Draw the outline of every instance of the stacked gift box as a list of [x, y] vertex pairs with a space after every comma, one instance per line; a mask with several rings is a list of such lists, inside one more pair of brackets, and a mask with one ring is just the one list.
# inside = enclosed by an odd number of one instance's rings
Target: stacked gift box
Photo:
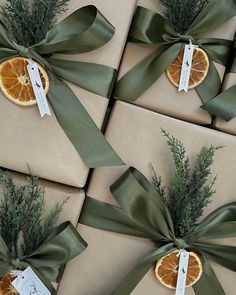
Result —
[[[4, 171], [8, 169], [17, 188], [26, 184], [26, 174], [37, 175], [44, 190], [45, 204], [44, 217], [59, 204], [63, 205], [52, 234], [30, 255], [9, 257], [6, 250], [0, 263], [0, 273], [2, 277], [12, 271], [24, 271], [29, 265], [48, 289], [50, 294], [90, 295], [167, 294], [206, 294], [233, 295], [236, 266], [235, 255], [235, 224], [236, 218], [234, 165], [236, 165], [235, 86], [234, 38], [236, 29], [236, 4], [234, 0], [191, 1], [192, 5], [196, 2], [200, 6], [176, 9], [184, 0], [174, 2], [175, 16], [187, 11], [195, 16], [185, 29], [178, 31], [177, 21], [167, 17], [172, 13], [166, 8], [172, 0], [134, 0], [130, 1], [70, 0], [67, 8], [63, 8], [43, 40], [30, 46], [17, 43], [9, 32], [10, 27], [0, 18], [0, 63], [21, 57], [44, 67], [49, 80], [49, 90], [45, 95], [52, 115], [41, 116], [35, 100], [32, 106], [26, 107], [13, 102], [6, 98], [5, 83], [0, 80], [1, 91], [0, 126], [0, 166]], [[175, 176], [175, 156], [168, 146], [168, 138], [183, 145], [188, 158], [192, 171], [202, 149], [209, 149], [212, 159], [208, 164], [202, 194], [208, 192], [211, 199], [207, 202], [195, 228], [185, 235], [178, 235], [174, 229], [174, 219], [160, 194], [154, 188], [154, 174], [162, 176], [163, 185], [169, 187]], [[176, 279], [180, 272], [178, 264], [175, 270], [175, 278], [169, 285], [162, 282], [157, 272], [158, 262], [173, 252], [178, 251], [178, 258], [184, 250], [197, 256], [201, 270], [197, 279], [185, 289], [188, 280], [183, 283], [181, 292]], [[177, 79], [171, 71], [183, 57], [187, 50], [187, 46], [193, 46], [193, 63], [189, 70], [195, 70], [187, 84], [196, 83], [193, 89], [179, 90], [181, 67]], [[153, 197], [158, 209], [146, 224], [147, 215], [154, 213]], [[195, 52], [200, 52], [202, 60], [198, 61]], [[152, 236], [150, 226], [157, 230]], [[12, 1], [0, 0], [1, 5]], [[204, 77], [198, 76], [196, 72], [204, 73]], [[163, 247], [167, 248], [161, 253], [157, 252]], [[0, 66], [0, 78], [4, 73]], [[186, 204], [182, 202], [183, 213]], [[26, 295], [25, 291], [17, 292]]]

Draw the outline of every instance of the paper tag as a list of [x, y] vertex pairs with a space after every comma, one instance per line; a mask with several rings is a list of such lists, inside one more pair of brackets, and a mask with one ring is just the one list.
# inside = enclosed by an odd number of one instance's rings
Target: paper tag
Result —
[[186, 284], [187, 275], [189, 258], [189, 252], [188, 252], [184, 250], [182, 252], [181, 250], [180, 257], [179, 266], [177, 282], [177, 286], [175, 295], [183, 295], [185, 294]]
[[32, 61], [29, 58], [27, 68], [32, 85], [33, 89], [36, 99], [37, 103], [40, 113], [41, 117], [43, 117], [46, 115], [51, 115], [49, 107], [45, 93], [42, 82], [37, 64]]
[[39, 278], [33, 271], [30, 267], [29, 267], [20, 274], [16, 274], [17, 278], [12, 282], [12, 284], [16, 290], [20, 295], [52, 295]]
[[183, 60], [181, 72], [181, 75], [179, 84], [179, 88], [178, 90], [180, 91], [185, 90], [183, 91], [188, 92], [189, 83], [192, 65], [193, 56], [194, 50], [196, 46], [193, 44], [191, 40], [190, 39], [190, 43], [186, 45], [185, 46]]

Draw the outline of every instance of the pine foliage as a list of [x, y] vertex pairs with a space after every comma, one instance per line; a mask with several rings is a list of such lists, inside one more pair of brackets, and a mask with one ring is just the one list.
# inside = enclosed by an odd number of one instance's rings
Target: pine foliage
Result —
[[203, 8], [210, 0], [160, 0], [160, 2], [163, 6], [165, 15], [170, 25], [174, 28], [176, 32], [180, 34], [184, 34], [197, 16], [201, 11]]
[[69, 0], [31, 0], [33, 1], [25, 0], [7, 0], [5, 4], [0, 7], [0, 13], [2, 22], [10, 32], [12, 38], [19, 44], [28, 47], [38, 43], [39, 42], [44, 39], [49, 29], [52, 27], [56, 20], [56, 16], [62, 12], [66, 11]]
[[204, 208], [211, 202], [211, 199], [215, 192], [213, 186], [216, 180], [215, 176], [209, 185], [208, 180], [211, 174], [211, 167], [213, 163], [213, 160], [216, 150], [222, 147], [214, 147], [212, 146], [208, 148], [204, 147], [202, 149], [197, 157], [194, 169], [191, 171], [189, 158], [186, 154], [185, 148], [181, 141], [170, 135], [162, 129], [162, 133], [167, 137], [167, 141], [175, 164], [175, 171], [170, 183], [168, 191], [162, 183], [161, 177], [158, 177], [153, 169], [153, 183], [159, 195], [169, 210], [175, 227], [175, 232], [176, 236], [181, 237], [185, 236], [193, 231], [198, 226], [199, 220], [203, 213]]
[[30, 254], [50, 237], [55, 228], [55, 224], [66, 200], [61, 204], [57, 203], [55, 207], [48, 215], [44, 217], [45, 213], [45, 208], [44, 189], [40, 187], [38, 178], [31, 175], [31, 176], [27, 178], [27, 184], [24, 186], [17, 187], [14, 183], [10, 174], [1, 170], [0, 171], [0, 184], [3, 188], [3, 196], [0, 202], [0, 234], [8, 247], [11, 256], [15, 258]]

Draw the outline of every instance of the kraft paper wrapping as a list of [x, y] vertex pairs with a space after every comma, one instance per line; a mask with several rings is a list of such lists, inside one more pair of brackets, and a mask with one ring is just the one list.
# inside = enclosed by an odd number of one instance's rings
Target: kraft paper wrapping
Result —
[[[40, 186], [44, 188], [45, 194], [44, 196], [45, 198], [46, 213], [50, 212], [54, 208], [57, 203], [61, 204], [65, 199], [69, 198], [64, 205], [62, 210], [57, 221], [57, 226], [64, 222], [69, 221], [75, 226], [77, 224], [83, 204], [85, 195], [84, 190], [59, 184], [52, 182], [40, 179]], [[21, 186], [26, 184], [26, 179], [27, 175], [10, 171], [9, 171], [12, 177], [15, 184]], [[2, 186], [0, 186], [0, 199], [2, 196]], [[53, 283], [54, 288], [58, 288], [58, 283]]]
[[[222, 119], [218, 118], [217, 117], [214, 121], [214, 126], [218, 129], [224, 132], [234, 135], [236, 135], [236, 118], [234, 118], [227, 122]], [[225, 90], [231, 87], [236, 84], [236, 73], [230, 73], [226, 74], [224, 81], [223, 89]]]
[[[79, 187], [83, 187], [86, 181], [88, 173], [88, 169], [79, 156], [57, 121], [54, 114], [50, 117], [41, 120], [37, 106], [25, 108], [17, 106], [6, 99], [1, 91], [0, 98], [1, 103], [0, 114], [0, 135], [1, 139], [0, 154], [0, 166], [20, 172], [27, 173], [27, 162], [30, 166], [33, 173], [38, 175], [43, 178], [61, 183]], [[115, 35], [111, 41], [103, 47], [88, 53], [70, 56], [66, 56], [67, 59], [100, 63], [118, 69], [125, 44], [128, 32], [136, 4], [136, 0], [125, 1], [125, 0], [116, 1], [110, 0], [95, 0], [91, 1], [87, 0], [71, 0], [69, 10], [61, 16], [61, 19], [70, 14], [77, 9], [86, 5], [95, 5], [115, 27], [116, 31]], [[77, 96], [97, 125], [101, 128], [106, 111], [108, 99], [92, 93], [73, 85], [72, 88]], [[0, 0], [0, 4], [4, 3], [4, 0]]]
[[[225, 147], [217, 152], [212, 170], [212, 177], [217, 173], [217, 182], [215, 186], [216, 193], [213, 198], [211, 203], [205, 211], [204, 216], [220, 206], [236, 200], [235, 170], [236, 162], [236, 141], [235, 137], [213, 130], [167, 117], [123, 102], [117, 102], [113, 111], [106, 134], [108, 139], [114, 146], [118, 153], [127, 164], [127, 167], [105, 168], [95, 169], [88, 189], [87, 195], [109, 203], [115, 203], [109, 191], [110, 185], [130, 166], [136, 167], [150, 179], [152, 175], [150, 165], [152, 163], [158, 175], [162, 175], [164, 183], [168, 183], [173, 171], [174, 166], [166, 140], [160, 132], [160, 128], [165, 129], [184, 143], [192, 163], [202, 147], [212, 145], [216, 146], [224, 145]], [[70, 289], [70, 295], [110, 295], [113, 290], [125, 277], [133, 267], [156, 247], [148, 240], [98, 230], [79, 224], [78, 229], [89, 245], [87, 250], [79, 257], [67, 265], [59, 290], [59, 295], [65, 295]], [[158, 294], [165, 295], [173, 295], [174, 291], [163, 287], [155, 278], [153, 269], [150, 270], [132, 293], [132, 295], [141, 295], [145, 294], [152, 295]], [[212, 264], [216, 273], [224, 288], [227, 295], [235, 295], [235, 273], [216, 264]], [[227, 239], [220, 242], [235, 245], [236, 239]], [[194, 295], [193, 288], [186, 290], [186, 295]]]
[[[211, 118], [207, 111], [201, 109], [202, 102], [195, 89], [191, 90], [187, 93], [183, 92], [179, 93], [177, 88], [169, 81], [164, 73], [149, 89], [134, 102], [135, 104], [154, 111], [176, 118], [203, 125], [210, 124], [211, 122]], [[119, 73], [118, 80], [133, 67], [146, 57], [156, 50], [158, 46], [128, 43], [126, 47]], [[236, 27], [236, 18], [233, 18], [216, 29], [200, 35], [201, 37], [212, 38], [220, 38], [233, 40]], [[138, 5], [145, 7], [162, 14], [162, 10], [157, 0], [139, 0]], [[217, 69], [222, 80], [225, 70], [224, 66], [216, 64]]]

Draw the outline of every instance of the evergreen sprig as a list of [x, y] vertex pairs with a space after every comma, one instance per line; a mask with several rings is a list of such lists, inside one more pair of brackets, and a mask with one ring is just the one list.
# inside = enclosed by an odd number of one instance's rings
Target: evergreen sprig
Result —
[[204, 7], [210, 0], [159, 0], [162, 5], [164, 9], [165, 16], [167, 19], [170, 25], [174, 28], [176, 32], [180, 34], [184, 34], [188, 29], [191, 24]]
[[48, 215], [44, 217], [45, 213], [45, 208], [44, 189], [40, 186], [38, 178], [31, 175], [27, 179], [27, 185], [17, 187], [14, 183], [10, 174], [7, 172], [0, 170], [0, 184], [3, 188], [3, 196], [0, 202], [0, 234], [8, 247], [11, 256], [15, 258], [30, 254], [48, 239], [51, 235], [55, 228], [55, 224], [66, 200], [61, 204], [57, 203], [54, 209], [51, 210]]
[[61, 13], [67, 10], [67, 5], [70, 0], [34, 0], [30, 2], [27, 0], [7, 0], [5, 4], [0, 7], [0, 13], [2, 22], [8, 30], [14, 40], [19, 44], [28, 47], [33, 45], [43, 40], [47, 33], [50, 28], [52, 27], [56, 20], [56, 16]]
[[211, 166], [212, 166], [215, 153], [220, 147], [203, 147], [197, 157], [194, 169], [191, 171], [189, 158], [186, 154], [185, 148], [181, 141], [170, 135], [165, 131], [163, 129], [162, 132], [166, 138], [175, 164], [175, 172], [171, 180], [168, 192], [166, 188], [162, 183], [162, 178], [157, 176], [153, 168], [153, 183], [160, 197], [167, 207], [171, 215], [174, 224], [176, 236], [181, 237], [185, 236], [193, 231], [198, 226], [200, 217], [203, 215], [203, 210], [211, 201], [211, 199], [215, 192], [212, 188], [216, 180], [215, 176], [209, 185], [208, 180], [211, 174]]

